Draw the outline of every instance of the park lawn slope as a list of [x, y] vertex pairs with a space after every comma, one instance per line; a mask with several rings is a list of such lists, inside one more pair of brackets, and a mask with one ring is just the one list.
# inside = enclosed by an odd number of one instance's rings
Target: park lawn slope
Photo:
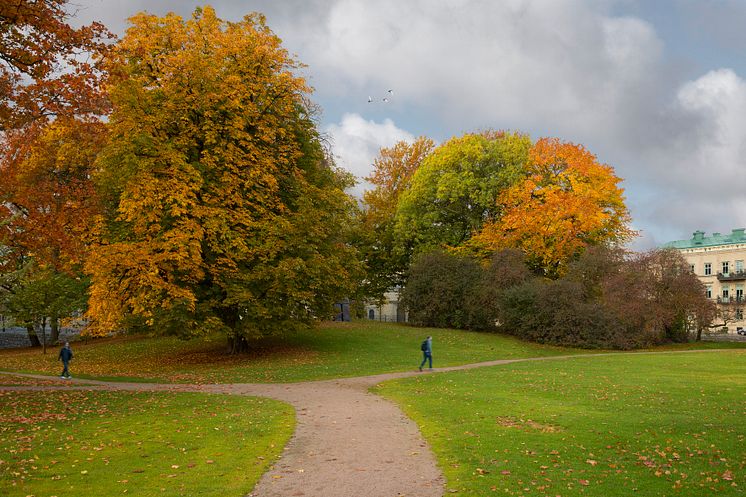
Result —
[[294, 430], [294, 413], [290, 406], [277, 401], [247, 397], [190, 393], [77, 391], [0, 391], [0, 496], [23, 497], [28, 495], [70, 497], [124, 495], [141, 497], [171, 495], [241, 497], [251, 491], [260, 477], [278, 456]]
[[447, 488], [458, 496], [512, 495], [517, 496], [663, 496], [742, 495], [746, 486], [746, 350], [642, 355], [630, 354], [521, 363], [391, 381], [378, 386], [375, 391], [397, 402], [418, 425], [434, 451], [447, 480]]
[[[189, 383], [288, 382], [360, 376], [417, 369], [421, 358], [420, 343], [428, 334], [433, 336], [434, 366], [439, 367], [493, 360], [585, 353], [581, 350], [539, 345], [498, 334], [445, 329], [417, 328], [396, 324], [365, 321], [350, 323], [327, 323], [317, 328], [254, 342], [250, 354], [226, 355], [224, 338], [213, 336], [184, 341], [173, 337], [125, 337], [72, 343], [75, 356], [70, 368], [74, 376], [113, 380], [130, 380]], [[62, 365], [57, 360], [57, 349], [42, 356], [40, 349], [0, 350], [0, 370], [58, 375]]]

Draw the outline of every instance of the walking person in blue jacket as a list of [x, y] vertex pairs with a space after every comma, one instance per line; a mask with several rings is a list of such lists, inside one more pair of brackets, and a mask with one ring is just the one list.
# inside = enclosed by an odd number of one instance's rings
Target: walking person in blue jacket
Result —
[[61, 375], [61, 378], [71, 378], [68, 368], [69, 363], [73, 357], [73, 353], [70, 347], [69, 342], [65, 342], [64, 347], [62, 347], [59, 353], [58, 360], [62, 360], [64, 368]]
[[419, 370], [422, 371], [423, 367], [428, 360], [429, 362], [429, 367], [432, 371], [432, 337], [428, 336], [421, 344], [421, 349], [423, 353], [423, 358], [422, 362], [419, 367]]

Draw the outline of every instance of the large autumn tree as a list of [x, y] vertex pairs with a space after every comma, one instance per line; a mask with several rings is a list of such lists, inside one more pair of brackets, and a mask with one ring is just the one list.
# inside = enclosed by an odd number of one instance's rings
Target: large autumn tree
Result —
[[526, 177], [501, 193], [496, 203], [501, 215], [486, 223], [482, 231], [473, 240], [473, 244], [489, 252], [505, 248], [518, 248], [523, 251], [530, 266], [548, 276], [556, 277], [566, 272], [568, 264], [589, 246], [608, 244], [613, 245], [626, 241], [635, 234], [628, 226], [630, 219], [618, 178], [611, 167], [598, 162], [597, 158], [582, 146], [564, 142], [554, 138], [545, 138], [537, 141], [531, 148], [526, 168]]
[[67, 0], [5, 0], [0, 3], [0, 204], [0, 243], [2, 250], [0, 261], [0, 298], [4, 299], [6, 311], [28, 327], [32, 343], [38, 343], [35, 327], [49, 318], [52, 328], [52, 340], [56, 340], [59, 318], [81, 309], [85, 286], [78, 273], [84, 245], [80, 237], [90, 219], [90, 209], [93, 204], [90, 185], [90, 169], [103, 127], [94, 121], [109, 107], [102, 88], [104, 76], [101, 66], [111, 36], [99, 22], [75, 29], [68, 23], [73, 10]]
[[97, 179], [106, 208], [96, 231], [99, 241], [86, 265], [92, 279], [89, 313], [93, 331], [142, 327], [161, 333], [196, 334], [210, 329], [226, 332], [233, 352], [245, 347], [251, 336], [292, 328], [327, 316], [333, 302], [348, 292], [356, 257], [344, 241], [352, 202], [344, 192], [345, 178], [332, 167], [323, 151], [306, 98], [310, 88], [295, 73], [299, 63], [289, 56], [260, 15], [250, 15], [235, 23], [224, 22], [207, 6], [185, 20], [171, 13], [163, 18], [141, 13], [130, 19], [132, 25], [116, 48], [111, 63], [113, 113], [110, 120], [111, 139], [100, 159]]

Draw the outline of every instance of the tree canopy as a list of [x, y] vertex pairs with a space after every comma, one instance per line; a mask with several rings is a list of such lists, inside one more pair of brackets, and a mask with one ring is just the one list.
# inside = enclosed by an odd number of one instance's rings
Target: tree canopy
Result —
[[89, 315], [95, 330], [107, 330], [124, 324], [146, 327], [164, 332], [194, 334], [209, 328], [223, 330], [234, 339], [234, 348], [240, 348], [248, 336], [285, 329], [323, 317], [334, 300], [348, 292], [355, 258], [344, 237], [351, 204], [343, 189], [347, 178], [332, 167], [321, 145], [306, 98], [309, 88], [294, 72], [300, 65], [288, 55], [260, 15], [248, 15], [240, 22], [224, 22], [207, 6], [187, 21], [171, 13], [163, 18], [141, 13], [131, 19], [132, 26], [114, 50], [110, 64], [112, 113], [109, 124], [111, 139], [99, 159], [98, 180], [106, 210], [95, 231], [98, 240], [86, 265], [92, 279]]
[[484, 132], [453, 138], [440, 146], [424, 159], [412, 178], [410, 188], [400, 195], [396, 218], [396, 228], [399, 241], [410, 252], [414, 253], [440, 247], [454, 247], [462, 245], [488, 221], [498, 214], [497, 200], [499, 193], [521, 179], [531, 142], [529, 136], [518, 133], [498, 132]]
[[101, 23], [96, 23], [75, 29], [68, 24], [68, 0], [4, 0], [0, 5], [0, 96], [0, 131], [18, 128], [36, 119], [62, 115], [99, 115], [105, 106], [102, 84], [103, 76], [100, 65], [101, 55], [107, 51], [107, 40], [112, 37]]
[[623, 190], [617, 185], [621, 181], [610, 166], [598, 162], [595, 156], [579, 145], [563, 142], [554, 138], [545, 138], [537, 141], [531, 148], [525, 178], [501, 192], [497, 200], [501, 214], [485, 223], [484, 229], [474, 239], [475, 244], [491, 252], [503, 248], [521, 248], [531, 266], [549, 276], [556, 276], [566, 273], [568, 263], [590, 246], [623, 242], [635, 234], [628, 228], [629, 214], [624, 201]]

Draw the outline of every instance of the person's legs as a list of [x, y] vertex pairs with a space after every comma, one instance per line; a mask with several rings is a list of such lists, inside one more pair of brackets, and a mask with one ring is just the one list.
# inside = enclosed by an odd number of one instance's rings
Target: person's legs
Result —
[[429, 368], [432, 369], [432, 356], [431, 354], [427, 354], [427, 357], [429, 361]]
[[422, 371], [422, 369], [426, 362], [428, 358], [428, 357], [427, 353], [423, 352], [423, 359], [419, 367], [419, 370]]
[[68, 368], [68, 361], [63, 361], [63, 367], [64, 365], [63, 371], [61, 376], [65, 377], [69, 377], [70, 375]]

